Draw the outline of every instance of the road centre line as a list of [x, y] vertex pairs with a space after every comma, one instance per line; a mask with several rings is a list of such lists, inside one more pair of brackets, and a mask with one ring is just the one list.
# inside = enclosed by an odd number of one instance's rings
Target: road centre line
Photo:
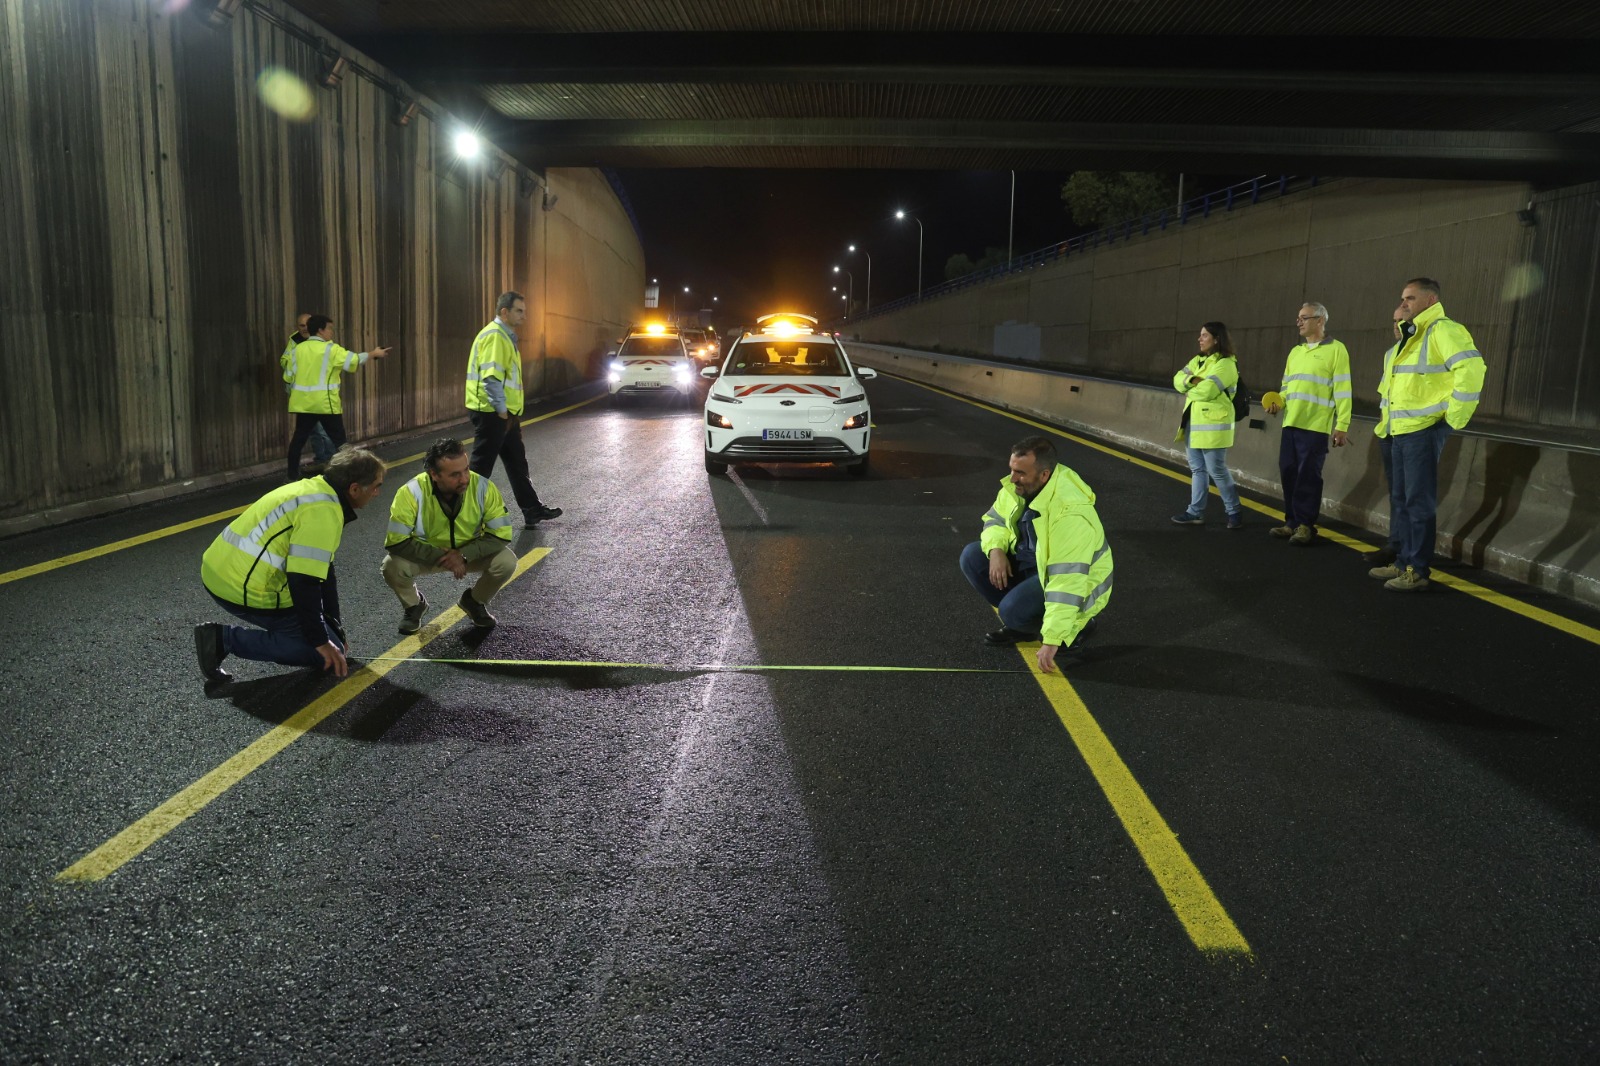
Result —
[[[135, 858], [240, 781], [354, 699], [394, 668], [466, 617], [460, 606], [451, 606], [416, 634], [405, 638], [372, 661], [385, 665], [363, 665], [321, 696], [56, 875], [57, 882], [93, 882], [101, 880]], [[532, 548], [520, 561], [507, 585], [551, 553], [549, 547]]]
[[757, 664], [696, 664], [676, 665], [633, 662], [499, 659], [464, 659], [413, 656], [409, 657], [375, 657], [367, 661], [382, 661], [487, 666], [640, 669], [679, 673], [752, 672], [866, 672], [899, 673], [1027, 674], [1028, 670], [872, 665], [779, 665]]
[[1134, 844], [1173, 911], [1197, 948], [1207, 956], [1255, 958], [1248, 944], [1178, 840], [1061, 670], [1047, 674], [1038, 669], [1034, 656], [1039, 643], [1019, 644], [1018, 649]]
[[[0, 585], [30, 577], [178, 534], [206, 525], [231, 519], [242, 513], [250, 505], [245, 505], [114, 542], [15, 570], [0, 572]], [[600, 395], [526, 421], [522, 425], [528, 425], [558, 416], [596, 401], [606, 394]], [[385, 462], [391, 468], [424, 459], [425, 452]]]
[[[1600, 645], [1600, 629], [1518, 600], [1507, 594], [1492, 590], [1457, 575], [1433, 569], [1429, 579], [1495, 606], [1595, 645]], [[1189, 477], [1102, 443], [1079, 436], [1060, 427], [1041, 422], [919, 381], [880, 371], [882, 375], [916, 386], [1044, 431], [1138, 466], [1184, 484], [1191, 483]], [[1319, 527], [1319, 537], [1359, 552], [1376, 551], [1376, 545]], [[1282, 511], [1249, 499], [1240, 494], [1241, 505], [1283, 522], [1285, 517]], [[1210, 492], [1216, 494], [1217, 488], [1211, 485]]]

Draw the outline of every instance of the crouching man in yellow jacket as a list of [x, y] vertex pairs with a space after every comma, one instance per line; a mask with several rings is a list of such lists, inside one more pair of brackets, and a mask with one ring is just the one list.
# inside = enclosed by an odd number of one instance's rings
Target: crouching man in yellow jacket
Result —
[[497, 621], [486, 605], [514, 574], [518, 558], [509, 545], [512, 533], [511, 522], [500, 491], [488, 478], [470, 470], [468, 453], [459, 439], [440, 438], [427, 451], [424, 472], [401, 487], [394, 496], [385, 542], [387, 553], [381, 567], [382, 576], [401, 601], [403, 613], [398, 629], [401, 634], [417, 633], [428, 604], [414, 583], [418, 576], [448, 572], [459, 581], [471, 572], [481, 575], [475, 584], [462, 592], [458, 605], [480, 629], [493, 628]]
[[984, 516], [980, 540], [967, 545], [961, 556], [961, 570], [976, 590], [999, 612], [1002, 627], [984, 636], [989, 644], [1009, 645], [1037, 638], [1042, 642], [1036, 656], [1041, 671], [1052, 672], [1059, 649], [1077, 650], [1092, 632], [1095, 618], [1108, 604], [1112, 588], [1113, 560], [1103, 527], [1094, 508], [1095, 494], [1072, 469], [1059, 465], [1054, 445], [1047, 437], [1026, 437], [1011, 448], [1010, 469], [993, 506]]

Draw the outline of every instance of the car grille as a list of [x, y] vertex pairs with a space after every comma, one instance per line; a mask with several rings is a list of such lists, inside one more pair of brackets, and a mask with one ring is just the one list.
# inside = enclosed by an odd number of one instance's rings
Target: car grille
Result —
[[853, 458], [854, 454], [843, 442], [833, 438], [821, 438], [808, 441], [780, 440], [764, 440], [759, 437], [735, 438], [719, 455], [730, 457], [770, 457], [775, 459], [784, 458], [799, 460], [828, 460]]

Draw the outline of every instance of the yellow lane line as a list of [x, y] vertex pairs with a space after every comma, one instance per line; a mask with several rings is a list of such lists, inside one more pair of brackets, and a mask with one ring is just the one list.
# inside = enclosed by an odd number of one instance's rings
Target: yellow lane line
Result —
[[[334, 713], [343, 708], [397, 665], [387, 660], [381, 665], [363, 665], [326, 693], [59, 873], [55, 879], [62, 882], [92, 882], [101, 880], [135, 858], [240, 781]], [[383, 660], [414, 654], [466, 616], [457, 605], [444, 611], [418, 634], [405, 638], [386, 652]], [[511, 579], [515, 580], [550, 553], [550, 547], [532, 549], [519, 563]]]
[[1251, 948], [1180, 843], [1061, 670], [1048, 674], [1039, 670], [1034, 656], [1039, 644], [1017, 645], [1020, 652], [1177, 917], [1197, 948], [1209, 956], [1254, 958]]
[[[1582, 640], [1600, 645], [1600, 628], [1592, 627], [1479, 585], [1464, 578], [1435, 569], [1429, 574], [1431, 580]], [[1190, 478], [1099, 442], [1079, 436], [1069, 431], [921, 382], [880, 371], [884, 375], [1048, 432], [1185, 484], [1190, 483]], [[1363, 553], [1375, 550], [1379, 546], [1333, 531], [1318, 528], [1320, 538]], [[1282, 511], [1246, 498], [1241, 494], [1241, 505], [1280, 521], [1285, 518]], [[1214, 494], [1218, 491], [1213, 485], [1210, 490]]]
[[[0, 573], [0, 585], [26, 578], [130, 548], [207, 525], [228, 520], [244, 512], [246, 506], [241, 506], [103, 545], [30, 566]], [[525, 421], [524, 426], [561, 415], [602, 398], [598, 396]], [[387, 466], [394, 467], [421, 460], [427, 453], [426, 452], [388, 461]]]

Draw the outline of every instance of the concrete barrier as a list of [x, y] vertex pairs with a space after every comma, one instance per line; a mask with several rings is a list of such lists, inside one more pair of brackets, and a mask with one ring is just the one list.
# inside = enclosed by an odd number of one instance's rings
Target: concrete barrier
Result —
[[[1467, 430], [1449, 440], [1441, 460], [1437, 550], [1444, 556], [1594, 605], [1600, 605], [1600, 454]], [[1186, 466], [1183, 445], [1173, 440], [1182, 404], [1175, 391], [1060, 372], [862, 342], [846, 342], [855, 360], [883, 371], [1093, 435], [1126, 448]], [[1356, 419], [1348, 447], [1331, 450], [1325, 468], [1324, 514], [1373, 532], [1375, 545], [1388, 530], [1388, 496], [1372, 419]], [[1240, 485], [1278, 500], [1281, 492], [1277, 464], [1280, 421], [1265, 416], [1257, 406], [1239, 429], [1229, 466]], [[1187, 498], [1175, 485], [1173, 513]], [[1166, 521], [1168, 512], [1150, 515], [1152, 523]]]

